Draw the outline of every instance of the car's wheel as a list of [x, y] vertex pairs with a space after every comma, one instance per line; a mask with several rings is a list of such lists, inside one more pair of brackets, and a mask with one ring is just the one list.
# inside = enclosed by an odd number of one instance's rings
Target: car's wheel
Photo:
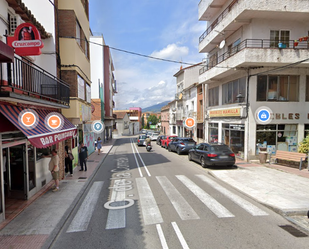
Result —
[[192, 161], [192, 157], [190, 153], [188, 155], [188, 160], [191, 161]]
[[177, 148], [176, 151], [179, 156], [181, 153], [180, 148]]
[[168, 151], [171, 152], [172, 152], [171, 148], [172, 147], [168, 146]]
[[204, 158], [203, 156], [201, 159], [201, 166], [204, 168], [208, 167], [207, 166]]

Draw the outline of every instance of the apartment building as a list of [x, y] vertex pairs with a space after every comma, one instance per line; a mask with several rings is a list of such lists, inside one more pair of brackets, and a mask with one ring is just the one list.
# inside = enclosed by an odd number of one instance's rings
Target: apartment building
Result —
[[176, 77], [176, 96], [175, 94], [176, 105], [174, 110], [176, 121], [176, 128], [171, 128], [171, 130], [176, 129], [176, 135], [180, 137], [192, 137], [196, 142], [197, 138], [197, 128], [196, 124], [193, 128], [189, 128], [184, 125], [184, 121], [188, 118], [192, 118], [197, 119], [197, 88], [199, 77], [199, 70], [201, 67], [201, 63], [190, 66], [184, 68], [181, 66], [180, 70], [173, 76]]
[[91, 70], [91, 77], [92, 83], [91, 90], [92, 112], [92, 121], [99, 120], [105, 123], [105, 129], [102, 134], [95, 134], [95, 137], [101, 137], [104, 141], [112, 138], [113, 125], [115, 125], [115, 121], [112, 114], [115, 106], [115, 102], [113, 100], [113, 96], [117, 91], [116, 86], [116, 82], [114, 74], [114, 66], [112, 58], [109, 47], [105, 43], [103, 35], [97, 36], [91, 36], [90, 39]]
[[66, 117], [77, 127], [78, 133], [78, 137], [68, 144], [75, 155], [78, 149], [78, 143], [83, 142], [88, 148], [88, 152], [91, 153], [95, 150], [94, 143], [95, 138], [94, 133], [91, 128], [91, 85], [90, 62], [89, 41], [91, 33], [89, 25], [89, 4], [88, 0], [56, 0], [54, 2], [56, 14], [58, 17], [56, 21], [56, 35], [59, 46], [59, 60], [57, 61], [61, 79], [68, 83], [70, 87], [70, 109], [62, 109], [62, 113]]
[[309, 8], [308, 1], [281, 1], [272, 0], [268, 1], [244, 0], [201, 0], [198, 6], [199, 20], [205, 21], [205, 32], [199, 37], [199, 52], [204, 53], [207, 59], [199, 73], [199, 83], [205, 85], [206, 94], [205, 113], [205, 139], [210, 142], [214, 141], [223, 142], [229, 145], [238, 157], [248, 160], [256, 157], [259, 152], [259, 147], [266, 147], [269, 153], [275, 153], [276, 150], [297, 151], [298, 144], [305, 136], [309, 130], [308, 108], [309, 104], [309, 52], [308, 48], [309, 16]]
[[[69, 108], [70, 87], [67, 83], [57, 77], [57, 60], [54, 18], [54, 7], [48, 1], [41, 3], [36, 3], [36, 7], [30, 11], [30, 6], [21, 1], [9, 0], [0, 0], [0, 127], [0, 222], [6, 219], [6, 208], [8, 198], [11, 202], [17, 199], [28, 199], [44, 187], [52, 178], [47, 166], [50, 159], [45, 157], [52, 149], [56, 149], [60, 158], [60, 177], [64, 178], [64, 157], [65, 141], [77, 135], [76, 127], [67, 119], [61, 115], [60, 110]], [[46, 10], [44, 19], [37, 10]], [[50, 125], [55, 122], [56, 126]]]

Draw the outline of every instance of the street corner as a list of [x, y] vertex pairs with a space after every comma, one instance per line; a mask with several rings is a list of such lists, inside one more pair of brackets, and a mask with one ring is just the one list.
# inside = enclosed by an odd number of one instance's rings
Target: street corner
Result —
[[309, 219], [307, 215], [301, 214], [297, 214], [299, 215], [293, 215], [285, 216], [286, 219], [298, 227], [308, 235], [309, 235]]

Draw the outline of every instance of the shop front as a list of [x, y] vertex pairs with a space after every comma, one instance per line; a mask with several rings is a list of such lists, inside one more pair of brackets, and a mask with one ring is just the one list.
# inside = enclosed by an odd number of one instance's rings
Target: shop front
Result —
[[37, 109], [33, 109], [38, 115], [38, 121], [36, 126], [32, 128], [25, 128], [20, 121], [20, 115], [25, 109], [17, 106], [9, 105], [0, 105], [0, 122], [5, 124], [5, 126], [0, 125], [0, 171], [1, 175], [0, 180], [1, 195], [0, 206], [0, 221], [5, 219], [5, 204], [10, 199], [22, 199], [27, 200], [36, 193], [43, 187], [53, 179], [48, 169], [48, 165], [50, 158], [45, 156], [51, 155], [51, 149], [56, 149], [60, 158], [61, 164], [64, 159], [62, 154], [64, 154], [64, 146], [65, 140], [76, 136], [76, 127], [58, 113], [59, 117], [63, 118], [63, 123], [62, 128], [52, 132], [47, 126], [45, 122], [46, 118], [52, 113], [53, 115], [56, 113], [49, 110]]

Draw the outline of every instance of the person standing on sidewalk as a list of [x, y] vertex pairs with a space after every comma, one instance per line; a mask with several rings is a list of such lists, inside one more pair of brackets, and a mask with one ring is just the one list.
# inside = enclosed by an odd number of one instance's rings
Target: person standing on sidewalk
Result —
[[66, 173], [70, 172], [70, 176], [73, 176], [73, 167], [72, 162], [73, 164], [74, 157], [70, 150], [69, 151], [68, 146], [65, 146], [65, 171]]
[[81, 168], [80, 171], [87, 171], [87, 167], [86, 163], [88, 158], [88, 150], [86, 146], [84, 146], [84, 143], [81, 143], [81, 145], [79, 149], [79, 156], [80, 164]]
[[98, 154], [100, 154], [100, 151], [102, 147], [102, 141], [100, 137], [98, 137], [97, 144]]
[[57, 152], [54, 148], [54, 150], [52, 150], [52, 155], [51, 159], [49, 163], [49, 169], [51, 172], [53, 179], [55, 183], [55, 190], [54, 188], [53, 192], [59, 191], [59, 155], [58, 157]]

